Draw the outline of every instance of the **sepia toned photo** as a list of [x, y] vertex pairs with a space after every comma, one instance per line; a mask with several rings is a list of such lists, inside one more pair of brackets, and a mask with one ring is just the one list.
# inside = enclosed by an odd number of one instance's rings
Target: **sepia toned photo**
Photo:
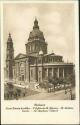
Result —
[[70, 3], [57, 3], [59, 4], [53, 3], [23, 3], [17, 4], [8, 3], [3, 5], [3, 33], [4, 53], [3, 51], [4, 59], [4, 93], [4, 100], [75, 100], [76, 98], [75, 87], [76, 86], [75, 79], [75, 28], [74, 15], [75, 17], [74, 8], [74, 4]]

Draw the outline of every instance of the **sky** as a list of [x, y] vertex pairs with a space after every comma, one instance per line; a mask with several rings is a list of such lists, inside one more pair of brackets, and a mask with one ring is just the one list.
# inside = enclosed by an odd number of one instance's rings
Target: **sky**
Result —
[[43, 33], [46, 41], [48, 44], [48, 53], [54, 52], [56, 54], [63, 56], [64, 61], [73, 62], [74, 62], [75, 54], [75, 39], [74, 34], [75, 34], [74, 15], [74, 4], [72, 3], [24, 3], [17, 3], [11, 4], [13, 3], [8, 3], [3, 5], [3, 27], [4, 51], [5, 56], [6, 49], [6, 45], [8, 37], [9, 32], [11, 33], [13, 41], [14, 47], [14, 54], [15, 56], [20, 53], [26, 53], [26, 50], [25, 45], [28, 41], [29, 34], [33, 27], [34, 23], [35, 17], [37, 18], [40, 29]]

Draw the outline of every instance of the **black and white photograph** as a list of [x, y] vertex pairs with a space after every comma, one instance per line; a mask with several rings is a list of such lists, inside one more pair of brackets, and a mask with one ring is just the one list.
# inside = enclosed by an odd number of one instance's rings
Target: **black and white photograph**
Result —
[[79, 22], [78, 18], [79, 14], [78, 5], [78, 1], [70, 0], [11, 0], [4, 0], [0, 2], [0, 16], [1, 26], [0, 24], [1, 30], [1, 123], [4, 124], [63, 124], [79, 124], [79, 65]]
[[74, 11], [74, 5], [70, 3], [71, 4], [60, 3], [56, 4], [56, 3], [51, 4], [43, 3], [37, 4], [39, 3], [29, 3], [25, 4], [4, 4], [3, 9], [3, 32], [4, 38], [3, 36], [4, 42], [4, 99], [7, 100], [73, 100], [76, 98], [75, 91], [75, 40]]

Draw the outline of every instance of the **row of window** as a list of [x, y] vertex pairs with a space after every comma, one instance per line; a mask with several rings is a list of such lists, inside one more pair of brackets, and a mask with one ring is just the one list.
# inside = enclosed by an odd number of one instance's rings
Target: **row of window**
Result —
[[48, 57], [44, 58], [44, 62], [47, 62], [45, 63], [50, 62], [61, 62], [62, 60], [62, 58], [49, 57], [47, 58]]
[[[62, 62], [62, 58], [47, 58], [41, 59], [43, 58], [38, 58], [37, 63], [37, 64], [41, 64], [42, 62], [45, 63], [58, 62]], [[32, 64], [36, 64], [36, 60], [34, 59], [32, 59], [31, 62]]]
[[[62, 60], [62, 58], [54, 58], [50, 57], [52, 58], [45, 58], [43, 59], [43, 63], [54, 62], [61, 62]], [[39, 58], [38, 61], [39, 64], [42, 63], [42, 59]]]

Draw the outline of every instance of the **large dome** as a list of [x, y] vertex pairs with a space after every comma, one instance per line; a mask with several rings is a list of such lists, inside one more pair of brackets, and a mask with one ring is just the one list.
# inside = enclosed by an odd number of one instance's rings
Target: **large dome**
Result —
[[28, 41], [33, 41], [35, 38], [37, 40], [41, 40], [45, 41], [44, 37], [43, 32], [39, 30], [38, 22], [36, 18], [34, 22], [33, 30], [30, 32]]
[[37, 38], [41, 38], [44, 39], [43, 32], [42, 32], [38, 29], [33, 29], [32, 32], [30, 32], [29, 38], [35, 38], [33, 37]]

